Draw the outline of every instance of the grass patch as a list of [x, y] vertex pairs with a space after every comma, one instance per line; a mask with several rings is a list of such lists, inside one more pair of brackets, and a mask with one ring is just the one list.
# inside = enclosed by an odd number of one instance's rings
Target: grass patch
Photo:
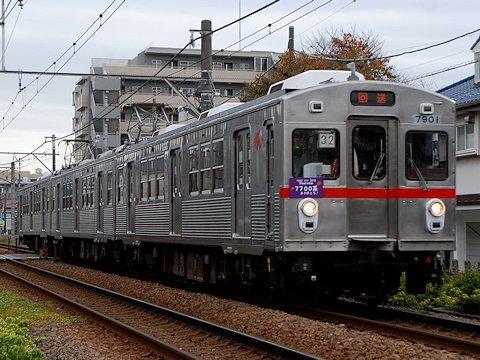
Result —
[[61, 315], [51, 309], [51, 304], [47, 303], [37, 303], [15, 293], [4, 290], [0, 290], [0, 359], [30, 359], [34, 360], [43, 358], [43, 352], [36, 347], [42, 339], [33, 338], [30, 333], [31, 328], [40, 326], [50, 322], [66, 324], [71, 324], [77, 321], [76, 317]]
[[405, 288], [405, 281], [401, 282], [400, 291], [389, 300], [390, 305], [408, 307], [420, 310], [430, 310], [434, 308], [443, 308], [454, 311], [475, 314], [480, 314], [480, 270], [475, 269], [473, 270], [468, 270], [464, 273], [456, 274], [449, 273], [444, 275], [439, 286], [428, 285], [426, 293], [414, 295], [406, 293]]

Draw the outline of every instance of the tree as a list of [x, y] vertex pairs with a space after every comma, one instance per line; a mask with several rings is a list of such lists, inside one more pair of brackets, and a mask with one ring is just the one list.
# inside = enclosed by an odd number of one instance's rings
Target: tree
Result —
[[[303, 52], [288, 51], [282, 54], [274, 68], [265, 75], [260, 75], [250, 84], [246, 85], [245, 95], [242, 100], [247, 101], [257, 98], [266, 94], [270, 85], [308, 70], [346, 70], [346, 65], [344, 61], [329, 60], [325, 58], [359, 59], [364, 58], [375, 58], [383, 55], [383, 42], [370, 33], [357, 33], [353, 28], [351, 31], [337, 30], [324, 35], [318, 34], [308, 41], [307, 45]], [[356, 70], [370, 80], [396, 80], [400, 76], [387, 58], [375, 60], [356, 62]]]

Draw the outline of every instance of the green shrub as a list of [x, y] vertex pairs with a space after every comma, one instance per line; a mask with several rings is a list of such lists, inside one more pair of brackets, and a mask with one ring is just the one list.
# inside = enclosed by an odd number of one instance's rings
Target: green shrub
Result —
[[4, 319], [0, 318], [0, 359], [10, 360], [23, 359], [43, 359], [43, 355], [42, 351], [38, 349], [36, 341], [32, 339], [29, 333], [29, 325], [27, 321], [24, 321], [17, 318], [8, 317]]
[[442, 279], [441, 285], [435, 286], [428, 284], [426, 294], [411, 295], [406, 293], [403, 283], [399, 292], [389, 299], [389, 304], [396, 306], [401, 306], [414, 308], [420, 310], [428, 310], [439, 307], [451, 310], [469, 313], [480, 314], [480, 271], [478, 270], [469, 270], [461, 274], [446, 274]]

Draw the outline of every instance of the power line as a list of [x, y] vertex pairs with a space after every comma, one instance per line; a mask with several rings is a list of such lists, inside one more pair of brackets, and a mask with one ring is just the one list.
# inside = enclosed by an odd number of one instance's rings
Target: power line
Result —
[[[80, 49], [84, 47], [101, 28], [119, 9], [125, 2], [126, 0], [121, 1], [119, 5], [110, 13], [103, 23], [101, 21], [105, 13], [113, 4], [117, 0], [114, 0], [107, 8], [103, 13], [99, 15], [100, 23], [99, 27], [92, 32], [77, 49], [74, 49], [74, 51], [63, 63], [58, 70], [59, 71], [73, 58]], [[41, 92], [53, 79], [57, 72], [56, 70], [52, 76], [48, 79], [46, 83], [42, 85], [30, 99], [21, 108], [13, 118], [5, 124], [0, 129], [0, 133], [2, 133], [23, 111]], [[27, 86], [27, 87], [31, 85], [35, 80], [32, 80]], [[49, 67], [50, 68], [56, 65], [56, 61]], [[19, 89], [19, 92], [22, 92], [26, 87]], [[74, 47], [77, 45], [75, 41], [72, 45]], [[60, 58], [63, 57], [66, 52], [63, 53]], [[80, 36], [83, 37], [86, 32], [85, 32]], [[38, 80], [39, 76], [35, 79]], [[1, 119], [4, 120], [5, 116]]]
[[19, 19], [23, 9], [23, 7], [27, 2], [29, 0], [26, 0], [23, 4], [18, 13], [11, 31], [7, 42], [5, 48], [3, 56], [5, 56], [5, 54], [8, 49], [12, 38], [14, 33]]
[[[256, 10], [255, 10], [212, 31], [207, 34], [203, 34], [194, 39], [190, 41], [181, 49], [164, 65], [152, 76], [155, 77], [182, 53], [186, 50], [191, 43], [197, 41], [201, 39], [205, 36], [209, 36], [251, 16], [273, 5], [280, 0], [273, 0], [273, 1]], [[91, 125], [97, 120], [102, 118], [110, 113], [120, 106], [124, 103], [135, 94], [144, 86], [148, 84], [152, 80], [147, 80], [128, 96], [123, 100], [110, 109], [109, 111], [95, 118], [81, 128], [74, 131], [73, 132], [63, 136], [56, 139], [58, 141], [62, 140], [84, 129]], [[31, 152], [34, 152], [44, 145], [48, 141], [46, 141]], [[21, 160], [30, 155], [26, 155], [18, 160]]]
[[436, 75], [450, 71], [470, 65], [475, 63], [480, 62], [480, 60], [473, 60], [471, 61], [455, 64], [451, 66], [433, 71], [431, 72], [416, 76], [406, 80], [408, 81], [406, 82], [410, 82], [418, 80]]
[[480, 27], [476, 29], [468, 32], [443, 41], [439, 42], [417, 49], [405, 51], [388, 55], [384, 55], [375, 57], [361, 58], [346, 58], [332, 57], [327, 55], [305, 54], [306, 55], [316, 58], [333, 61], [346, 62], [371, 61], [389, 59], [415, 53], [424, 51], [433, 48], [444, 45], [470, 35], [471, 35], [480, 31]]

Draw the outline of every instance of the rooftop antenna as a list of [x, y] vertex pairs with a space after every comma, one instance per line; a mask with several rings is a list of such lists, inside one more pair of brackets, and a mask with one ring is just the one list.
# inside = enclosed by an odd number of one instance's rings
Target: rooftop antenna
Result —
[[347, 80], [350, 81], [360, 80], [359, 79], [359, 78], [356, 74], [356, 67], [355, 62], [349, 62], [351, 63], [347, 63], [346, 66], [351, 72], [351, 73]]

